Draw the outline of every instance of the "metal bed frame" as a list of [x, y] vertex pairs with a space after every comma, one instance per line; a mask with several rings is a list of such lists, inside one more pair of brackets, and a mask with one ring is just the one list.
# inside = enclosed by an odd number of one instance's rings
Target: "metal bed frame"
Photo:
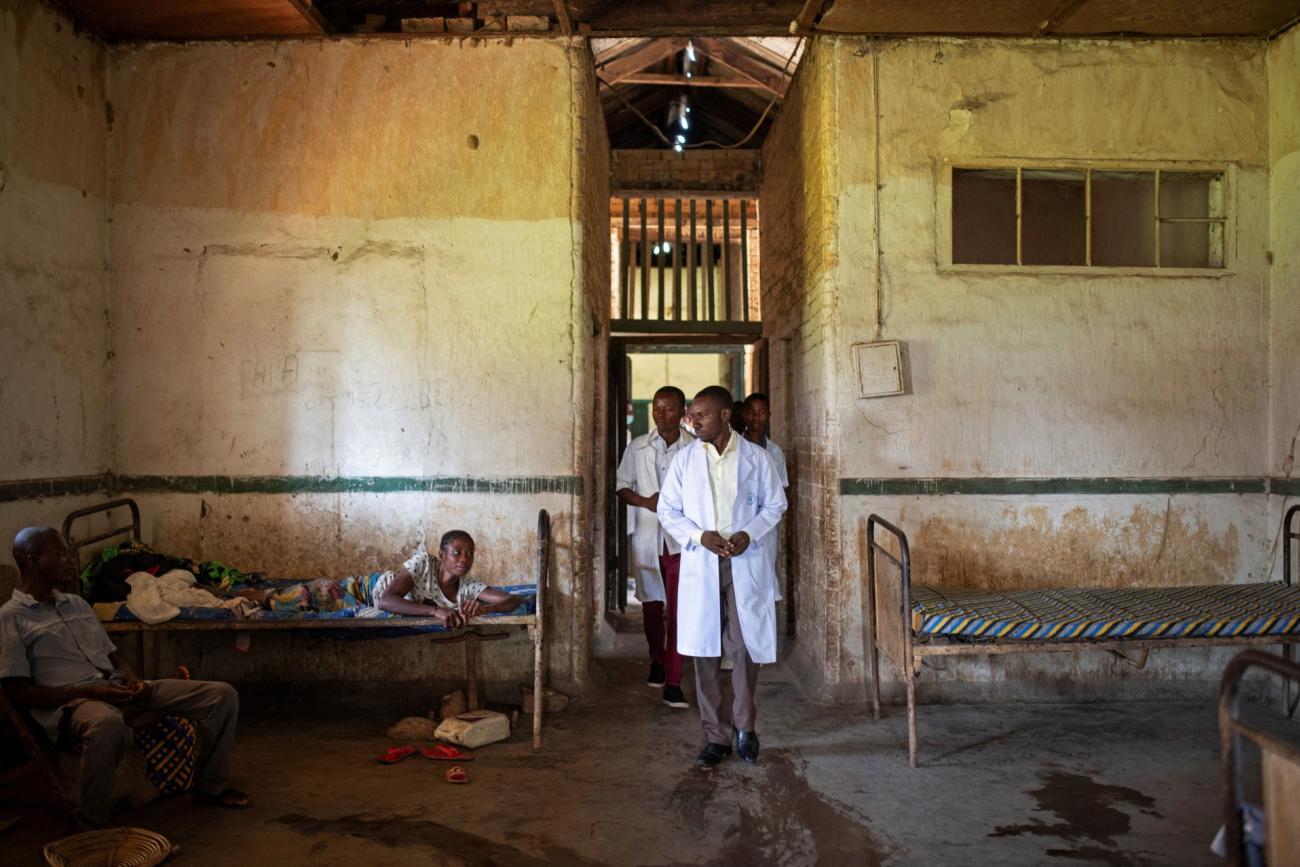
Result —
[[[982, 656], [1021, 653], [1107, 651], [1139, 668], [1143, 667], [1152, 648], [1207, 647], [1255, 645], [1282, 645], [1285, 661], [1293, 662], [1295, 643], [1300, 642], [1300, 635], [1276, 636], [1148, 639], [988, 640], [966, 643], [942, 643], [919, 640], [912, 627], [910, 550], [906, 534], [895, 525], [873, 513], [867, 521], [867, 584], [869, 612], [866, 631], [871, 665], [871, 697], [874, 718], [880, 718], [880, 686], [879, 655], [882, 651], [904, 676], [907, 696], [909, 761], [912, 768], [918, 767], [917, 704], [917, 681], [926, 657], [953, 656]], [[1283, 520], [1283, 583], [1293, 586], [1293, 543], [1300, 538], [1295, 522], [1300, 505], [1290, 507]], [[1292, 698], [1292, 684], [1288, 680], [1284, 694], [1285, 712], [1289, 717], [1295, 712], [1297, 700]], [[896, 542], [898, 554], [893, 553], [876, 537], [878, 527]], [[897, 568], [876, 570], [877, 553]], [[1125, 654], [1132, 652], [1139, 654], [1136, 660]]]
[[[1252, 649], [1237, 654], [1228, 664], [1221, 679], [1218, 716], [1221, 748], [1220, 763], [1220, 785], [1227, 855], [1229, 867], [1238, 867], [1247, 863], [1242, 812], [1244, 801], [1242, 739], [1251, 741], [1264, 753], [1271, 754], [1296, 768], [1300, 768], [1300, 748], [1239, 719], [1241, 680], [1252, 667], [1265, 669], [1282, 677], [1286, 690], [1300, 681], [1300, 666], [1272, 654]], [[1283, 816], [1291, 820], [1286, 830], [1268, 825], [1267, 833], [1270, 844], [1284, 839], [1291, 843], [1300, 838], [1300, 815], [1291, 804], [1287, 810], [1268, 811], [1270, 816]], [[1285, 857], [1276, 857], [1271, 844], [1268, 848], [1269, 862], [1273, 864], [1295, 863], [1285, 859], [1295, 857], [1296, 852], [1284, 853]]]
[[[536, 560], [536, 613], [527, 615], [505, 615], [473, 618], [463, 629], [427, 634], [434, 641], [464, 644], [468, 703], [472, 709], [478, 705], [478, 643], [508, 638], [507, 632], [480, 632], [471, 627], [525, 627], [533, 645], [533, 747], [540, 750], [544, 695], [545, 641], [545, 603], [549, 580], [551, 529], [549, 513], [544, 509], [538, 512]], [[326, 618], [307, 620], [266, 620], [170, 621], [154, 625], [133, 621], [109, 621], [102, 624], [109, 633], [135, 633], [137, 666], [145, 667], [145, 636], [150, 633], [227, 631], [387, 629], [439, 625], [433, 618], [407, 616], [387, 618]], [[124, 498], [72, 511], [64, 519], [62, 531], [78, 569], [82, 569], [82, 555], [89, 546], [122, 536], [142, 541], [139, 506], [132, 499]], [[129, 523], [89, 537], [75, 537], [72, 532], [76, 521], [127, 507], [132, 515]], [[157, 643], [153, 642], [155, 669], [158, 655]]]

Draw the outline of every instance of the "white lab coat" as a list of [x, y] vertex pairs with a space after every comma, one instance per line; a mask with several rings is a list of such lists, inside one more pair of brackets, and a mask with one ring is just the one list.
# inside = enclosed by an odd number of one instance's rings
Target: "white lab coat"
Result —
[[[682, 655], [701, 657], [721, 656], [719, 557], [691, 540], [693, 531], [716, 531], [717, 525], [705, 444], [699, 441], [681, 452], [673, 463], [660, 490], [658, 517], [665, 530], [683, 546], [679, 578], [677, 648]], [[760, 447], [733, 433], [738, 438], [737, 491], [732, 514], [732, 534], [745, 531], [752, 541], [742, 555], [731, 558], [732, 577], [741, 629], [749, 655], [756, 664], [776, 662], [775, 602], [778, 592], [778, 580], [765, 549], [776, 542], [775, 529], [788, 504], [769, 456]]]
[[[784, 491], [789, 486], [787, 469], [783, 452], [779, 446], [769, 438], [765, 438], [765, 448], [772, 461], [779, 483]], [[779, 547], [779, 530], [773, 532], [771, 543], [766, 548], [766, 553], [773, 569], [778, 575], [778, 592], [776, 598], [779, 602], [783, 597], [779, 589], [779, 570], [777, 566]]]
[[[670, 554], [680, 553], [678, 542], [666, 536], [654, 511], [639, 507], [628, 507], [629, 567], [636, 580], [636, 597], [641, 602], [666, 602], [664, 584], [659, 565], [659, 557], [666, 543]], [[649, 433], [634, 438], [624, 453], [616, 475], [616, 490], [629, 489], [641, 496], [650, 496], [660, 490], [661, 482], [675, 456], [696, 439], [684, 430], [673, 445], [666, 448], [656, 429]]]

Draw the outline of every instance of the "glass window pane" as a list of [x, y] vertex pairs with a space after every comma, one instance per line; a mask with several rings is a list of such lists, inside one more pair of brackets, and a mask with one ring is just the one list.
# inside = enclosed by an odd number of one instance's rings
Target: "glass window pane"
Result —
[[1153, 267], [1155, 263], [1154, 244], [1154, 203], [1155, 187], [1154, 172], [1094, 172], [1092, 176], [1092, 265], [1106, 267]]
[[1085, 265], [1086, 227], [1085, 180], [1083, 171], [1023, 170], [1021, 178], [1021, 237], [1022, 265]]
[[1162, 218], [1204, 218], [1221, 216], [1220, 207], [1211, 208], [1211, 199], [1218, 199], [1221, 204], [1221, 173], [1174, 172], [1162, 171], [1160, 182], [1160, 214]]
[[956, 264], [1016, 264], [1016, 189], [1015, 170], [955, 169], [952, 178], [952, 261]]
[[1162, 222], [1160, 230], [1161, 267], [1204, 268], [1223, 268], [1222, 223], [1174, 223]]

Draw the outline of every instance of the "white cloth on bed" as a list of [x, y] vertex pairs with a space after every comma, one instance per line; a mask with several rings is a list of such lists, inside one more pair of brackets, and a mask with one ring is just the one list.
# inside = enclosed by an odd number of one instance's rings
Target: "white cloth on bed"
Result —
[[161, 623], [178, 617], [181, 607], [227, 607], [225, 601], [205, 590], [195, 586], [196, 577], [186, 570], [173, 570], [158, 576], [145, 572], [137, 572], [128, 577], [127, 582], [132, 589], [125, 602], [128, 609], [141, 621], [151, 624]]

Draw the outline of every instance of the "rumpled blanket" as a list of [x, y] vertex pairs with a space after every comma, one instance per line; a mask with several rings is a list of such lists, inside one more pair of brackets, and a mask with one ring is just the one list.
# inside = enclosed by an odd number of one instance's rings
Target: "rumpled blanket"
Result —
[[130, 591], [125, 604], [140, 621], [151, 624], [166, 622], [180, 615], [182, 607], [201, 608], [224, 608], [232, 610], [238, 620], [259, 609], [256, 604], [244, 598], [221, 599], [196, 585], [196, 576], [187, 570], [175, 569], [160, 575], [155, 575], [145, 572], [136, 572], [127, 578]]

